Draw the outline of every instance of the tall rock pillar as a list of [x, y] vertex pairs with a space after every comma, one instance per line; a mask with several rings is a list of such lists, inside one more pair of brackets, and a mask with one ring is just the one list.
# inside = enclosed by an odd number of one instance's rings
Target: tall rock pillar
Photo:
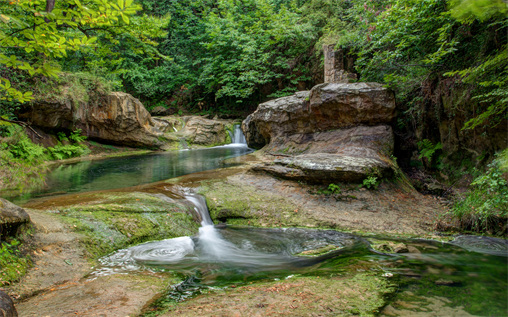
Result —
[[323, 45], [324, 57], [324, 83], [347, 83], [353, 79], [357, 79], [357, 75], [353, 73], [354, 68], [354, 58], [347, 55], [347, 51], [341, 49], [335, 50], [335, 44], [331, 44], [327, 45]]

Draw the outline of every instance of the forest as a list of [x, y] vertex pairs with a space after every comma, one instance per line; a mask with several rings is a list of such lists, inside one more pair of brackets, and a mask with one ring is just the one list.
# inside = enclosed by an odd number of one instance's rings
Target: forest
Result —
[[[260, 102], [306, 90], [323, 81], [323, 45], [333, 44], [353, 59], [358, 81], [370, 81], [382, 83], [396, 92], [398, 117], [393, 124], [396, 137], [395, 155], [399, 165], [413, 178], [416, 189], [431, 191], [426, 184], [436, 179], [450, 187], [438, 190], [439, 195], [446, 195], [452, 187], [466, 187], [471, 184], [467, 198], [457, 200], [454, 211], [461, 217], [476, 206], [478, 214], [464, 218], [466, 228], [482, 231], [505, 225], [508, 208], [506, 132], [508, 99], [508, 7], [503, 0], [184, 0], [177, 1], [132, 0], [1, 0], [0, 5], [0, 122], [2, 137], [8, 137], [16, 125], [28, 125], [17, 118], [18, 109], [36, 106], [38, 102], [64, 99], [80, 102], [110, 91], [125, 91], [138, 98], [148, 110], [160, 106], [176, 114], [214, 115], [243, 118], [254, 110]], [[26, 139], [22, 138], [1, 143], [2, 159], [7, 161], [35, 159], [36, 154], [22, 151]], [[83, 153], [78, 146], [73, 152]]]
[[0, 0], [0, 316], [97, 316], [508, 316], [508, 28], [508, 3], [501, 0]]

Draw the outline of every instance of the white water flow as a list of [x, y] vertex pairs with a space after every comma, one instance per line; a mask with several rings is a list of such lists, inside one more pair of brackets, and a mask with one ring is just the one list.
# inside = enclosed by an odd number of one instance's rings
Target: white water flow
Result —
[[352, 247], [358, 241], [356, 237], [330, 230], [326, 231], [294, 228], [266, 229], [242, 228], [241, 230], [226, 227], [216, 228], [213, 224], [204, 197], [184, 190], [181, 194], [199, 216], [201, 223], [198, 235], [191, 237], [181, 237], [157, 241], [148, 242], [117, 251], [100, 259], [101, 267], [94, 272], [91, 276], [105, 275], [143, 270], [156, 267], [190, 273], [197, 268], [210, 272], [231, 270], [235, 272], [255, 272], [292, 269], [307, 266], [316, 263], [313, 258], [303, 258], [295, 255], [307, 250], [313, 250], [327, 246], [334, 245], [338, 248]]
[[247, 247], [241, 248], [223, 238], [218, 230], [214, 226], [212, 221], [206, 204], [206, 200], [203, 196], [191, 194], [184, 197], [195, 206], [196, 212], [200, 215], [202, 219], [198, 237], [195, 243], [197, 253], [201, 260], [207, 262], [217, 262], [245, 266], [277, 266], [289, 261], [279, 255], [259, 252]]
[[235, 124], [237, 125], [234, 125], [234, 129], [233, 133], [231, 137], [232, 141], [232, 144], [243, 145], [247, 146], [246, 140], [240, 125], [239, 124]]

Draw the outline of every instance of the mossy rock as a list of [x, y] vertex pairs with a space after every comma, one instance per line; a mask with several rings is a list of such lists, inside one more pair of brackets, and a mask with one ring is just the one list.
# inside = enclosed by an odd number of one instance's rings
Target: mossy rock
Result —
[[340, 249], [340, 247], [333, 245], [328, 245], [316, 249], [304, 251], [300, 253], [296, 254], [297, 256], [314, 257], [320, 256], [326, 254]]
[[65, 207], [58, 211], [65, 221], [71, 224], [77, 233], [82, 233], [86, 237], [83, 241], [91, 256], [95, 258], [121, 248], [151, 240], [155, 240], [194, 235], [198, 232], [199, 224], [191, 213], [190, 206], [182, 201], [174, 200], [161, 194], [136, 193], [113, 193], [100, 194], [97, 200]]
[[199, 189], [199, 193], [204, 195], [207, 199], [208, 206], [212, 220], [235, 225], [247, 225], [268, 227], [289, 226], [314, 227], [318, 226], [317, 222], [302, 215], [297, 206], [288, 199], [284, 197], [266, 191], [262, 191], [252, 186], [229, 183], [226, 179], [220, 181], [203, 181]]

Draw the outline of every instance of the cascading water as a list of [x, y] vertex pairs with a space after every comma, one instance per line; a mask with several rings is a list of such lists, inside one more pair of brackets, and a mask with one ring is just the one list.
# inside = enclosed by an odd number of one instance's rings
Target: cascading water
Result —
[[234, 124], [234, 129], [232, 135], [230, 135], [232, 140], [231, 144], [247, 146], [246, 139], [241, 128], [240, 124], [236, 124], [235, 126]]
[[322, 231], [299, 229], [257, 229], [257, 231], [224, 229], [220, 230], [214, 226], [208, 211], [204, 196], [189, 193], [183, 193], [185, 200], [191, 203], [194, 210], [202, 220], [198, 235], [193, 237], [182, 237], [145, 243], [126, 249], [120, 250], [100, 260], [102, 268], [95, 272], [95, 276], [117, 272], [134, 271], [151, 266], [166, 267], [176, 270], [190, 271], [197, 266], [208, 265], [219, 265], [223, 269], [238, 271], [265, 271], [285, 269], [310, 265], [316, 263], [315, 259], [293, 256], [303, 251], [333, 244], [340, 250], [352, 246], [360, 240], [354, 236], [333, 231]]
[[[184, 275], [183, 282], [175, 285], [166, 295], [168, 300], [180, 301], [199, 293], [203, 289], [270, 278], [279, 279], [290, 277], [294, 275], [325, 276], [339, 275], [348, 270], [367, 270], [384, 278], [399, 275], [403, 285], [409, 282], [411, 292], [420, 290], [427, 296], [440, 296], [454, 298], [446, 283], [456, 283], [454, 290], [461, 299], [465, 296], [476, 296], [475, 305], [482, 305], [478, 311], [489, 310], [480, 315], [498, 315], [506, 310], [506, 257], [508, 244], [504, 241], [495, 240], [495, 252], [491, 253], [483, 245], [492, 245], [492, 241], [475, 240], [475, 249], [481, 253], [467, 251], [452, 244], [422, 240], [392, 240], [396, 243], [406, 243], [421, 251], [403, 254], [388, 254], [372, 250], [365, 239], [354, 235], [335, 231], [297, 228], [256, 228], [214, 227], [204, 197], [187, 192], [180, 194], [200, 217], [201, 225], [198, 235], [191, 237], [182, 237], [145, 243], [118, 251], [99, 260], [102, 266], [91, 274], [91, 278], [102, 275], [143, 271], [169, 271]], [[333, 251], [315, 257], [303, 256], [318, 250], [331, 248]], [[485, 293], [493, 297], [485, 305]], [[415, 280], [414, 276], [422, 276], [421, 280]], [[481, 291], [472, 295], [474, 288]], [[460, 246], [464, 239], [457, 242]]]

